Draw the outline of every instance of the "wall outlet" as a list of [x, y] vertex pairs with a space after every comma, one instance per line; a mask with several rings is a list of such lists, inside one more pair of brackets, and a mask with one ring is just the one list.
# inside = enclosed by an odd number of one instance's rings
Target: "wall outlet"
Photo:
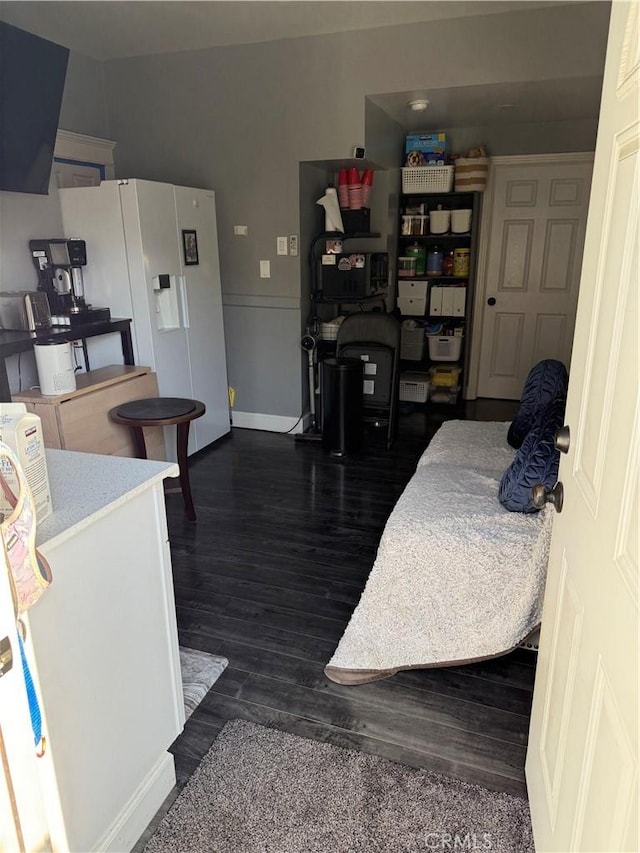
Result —
[[281, 255], [286, 256], [288, 253], [288, 239], [286, 236], [277, 237], [277, 255]]
[[248, 236], [248, 226], [244, 225], [234, 225], [234, 235], [243, 236]]
[[260, 278], [271, 278], [270, 267], [270, 260], [260, 260], [259, 264], [260, 272]]
[[289, 235], [289, 254], [292, 256], [298, 256], [298, 235]]

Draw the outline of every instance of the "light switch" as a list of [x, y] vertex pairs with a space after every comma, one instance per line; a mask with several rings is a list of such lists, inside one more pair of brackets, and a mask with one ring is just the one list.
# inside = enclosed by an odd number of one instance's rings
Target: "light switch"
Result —
[[277, 237], [277, 255], [288, 255], [288, 238], [285, 236]]
[[248, 236], [248, 226], [244, 225], [234, 225], [234, 235], [243, 236]]
[[270, 278], [270, 260], [260, 260], [259, 265], [260, 263], [260, 278]]

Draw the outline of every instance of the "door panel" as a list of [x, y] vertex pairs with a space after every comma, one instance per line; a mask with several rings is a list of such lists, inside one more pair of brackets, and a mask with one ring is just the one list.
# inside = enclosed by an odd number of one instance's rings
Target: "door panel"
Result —
[[[575, 317], [591, 167], [590, 163], [499, 163], [493, 168], [487, 246], [485, 301], [479, 354], [478, 395], [484, 397], [519, 399], [528, 370], [542, 358], [559, 358], [568, 364]], [[506, 316], [523, 318], [516, 343], [511, 335], [506, 341], [500, 331]], [[496, 300], [492, 306], [486, 301], [492, 297]], [[504, 350], [513, 344], [510, 356]]]
[[638, 598], [637, 594], [638, 548], [638, 257], [639, 160], [637, 4], [614, 3], [612, 15], [570, 376], [566, 421], [572, 431], [569, 453], [561, 459], [559, 476], [565, 486], [564, 510], [554, 520], [533, 704], [526, 771], [535, 842], [537, 851], [637, 850], [638, 748]]
[[194, 450], [200, 449], [229, 432], [230, 427], [226, 359], [220, 274], [219, 267], [215, 197], [212, 191], [175, 187], [175, 202], [179, 235], [182, 230], [196, 230], [198, 247], [198, 265], [182, 265], [189, 321], [188, 342], [193, 396], [205, 403], [207, 410], [204, 416], [193, 423], [190, 444]]
[[[187, 339], [178, 310], [174, 327], [167, 323], [161, 313], [162, 301], [169, 296], [179, 305], [179, 279], [181, 271], [181, 258], [175, 221], [175, 209], [172, 185], [154, 182], [136, 180], [120, 186], [124, 224], [127, 241], [133, 310], [139, 348], [138, 357], [142, 364], [151, 366], [158, 375], [159, 394], [163, 396], [192, 398], [193, 394], [191, 383]], [[160, 275], [169, 275], [169, 288], [163, 294], [158, 279]]]

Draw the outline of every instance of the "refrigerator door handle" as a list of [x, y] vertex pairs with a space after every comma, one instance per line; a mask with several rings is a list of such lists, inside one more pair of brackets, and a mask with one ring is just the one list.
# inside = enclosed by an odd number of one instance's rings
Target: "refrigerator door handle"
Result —
[[175, 276], [176, 278], [179, 290], [181, 307], [182, 321], [182, 326], [186, 329], [190, 328], [189, 314], [187, 290], [186, 283], [186, 279], [184, 275]]

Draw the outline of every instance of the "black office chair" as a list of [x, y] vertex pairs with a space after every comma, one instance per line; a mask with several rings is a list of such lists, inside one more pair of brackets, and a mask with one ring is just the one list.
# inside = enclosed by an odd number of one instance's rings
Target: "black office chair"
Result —
[[340, 358], [356, 358], [364, 361], [363, 390], [363, 421], [387, 426], [387, 450], [391, 447], [396, 435], [399, 391], [400, 343], [401, 328], [399, 320], [393, 315], [374, 312], [360, 312], [348, 316], [339, 327], [336, 346], [336, 356]]

